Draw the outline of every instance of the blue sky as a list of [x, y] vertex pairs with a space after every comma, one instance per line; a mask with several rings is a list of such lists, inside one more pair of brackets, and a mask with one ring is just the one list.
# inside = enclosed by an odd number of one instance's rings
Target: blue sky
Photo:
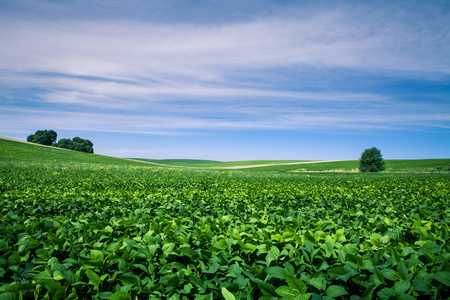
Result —
[[22, 140], [39, 129], [54, 129], [60, 138], [82, 137], [93, 141], [95, 153], [120, 157], [210, 159], [223, 161], [261, 159], [358, 159], [364, 149], [377, 146], [386, 159], [450, 158], [450, 1], [234, 1], [82, 1], [0, 0], [0, 136]]

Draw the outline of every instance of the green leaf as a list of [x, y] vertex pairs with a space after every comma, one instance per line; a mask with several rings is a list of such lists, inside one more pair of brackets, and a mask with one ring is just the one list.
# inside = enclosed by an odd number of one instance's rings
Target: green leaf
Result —
[[408, 270], [404, 262], [402, 260], [397, 266], [397, 273], [401, 279], [406, 280], [406, 279], [408, 275]]
[[204, 273], [210, 273], [212, 274], [216, 273], [219, 269], [220, 268], [220, 264], [216, 261], [214, 261], [209, 267], [207, 270], [203, 270]]
[[[434, 261], [435, 259], [435, 253], [438, 253], [440, 249], [440, 246], [434, 243], [430, 242], [428, 242], [421, 247], [418, 252], [419, 254], [423, 254], [429, 257], [430, 261]], [[423, 228], [425, 228], [424, 226]]]
[[347, 273], [347, 269], [346, 271], [343, 266], [336, 266], [338, 267], [334, 267], [328, 270], [327, 273], [335, 274], [340, 275], [345, 275]]
[[19, 299], [17, 297], [17, 293], [9, 292], [4, 293], [0, 294], [0, 300], [15, 300]]
[[221, 250], [225, 250], [229, 247], [228, 246], [225, 239], [222, 239], [218, 241], [213, 245], [213, 247]]
[[372, 296], [374, 291], [374, 287], [375, 286], [372, 285], [368, 286], [361, 297], [361, 300], [368, 300], [372, 299]]
[[3, 293], [8, 293], [10, 292], [18, 294], [21, 290], [34, 290], [35, 286], [33, 284], [29, 283], [24, 284], [16, 283], [12, 283], [8, 286], [9, 285], [2, 285], [0, 288], [0, 294]]
[[319, 278], [314, 278], [310, 279], [310, 284], [320, 291], [324, 289], [326, 285], [325, 279], [322, 277], [317, 277]]
[[125, 244], [132, 247], [139, 248], [138, 244], [136, 243], [137, 242], [131, 239], [126, 239], [122, 242]]
[[395, 281], [399, 279], [398, 273], [395, 271], [391, 269], [382, 269], [381, 272], [386, 279], [393, 281]]
[[399, 254], [396, 249], [392, 248], [390, 248], [391, 255], [392, 261], [393, 259], [394, 264], [398, 264], [400, 262], [400, 258], [401, 259]]
[[431, 293], [431, 288], [432, 286], [430, 281], [424, 280], [415, 280], [413, 284], [413, 290], [419, 292], [427, 293]]
[[300, 295], [299, 294], [291, 288], [287, 286], [279, 286], [275, 291], [277, 294], [289, 300], [294, 300], [296, 296]]
[[181, 291], [182, 293], [189, 294], [191, 291], [193, 287], [194, 286], [190, 283], [187, 283], [187, 285], [186, 283]]
[[39, 273], [32, 277], [38, 283], [42, 284], [46, 281], [49, 280], [53, 280], [53, 278], [49, 273], [44, 271]]
[[262, 294], [268, 296], [276, 296], [279, 295], [275, 292], [276, 288], [272, 285], [271, 284], [260, 281], [258, 281], [257, 284]]
[[40, 249], [36, 250], [36, 256], [44, 260], [48, 260], [51, 256], [50, 252], [46, 249]]
[[277, 259], [280, 255], [280, 251], [276, 246], [272, 246], [270, 250], [271, 254], [272, 252]]
[[403, 281], [399, 281], [395, 282], [394, 286], [394, 290], [398, 293], [400, 294], [404, 293], [410, 288], [411, 284], [411, 282], [410, 281], [406, 281], [402, 280]]
[[266, 266], [268, 267], [272, 261], [274, 261], [276, 259], [275, 255], [271, 252], [269, 252], [266, 256]]
[[247, 243], [242, 247], [245, 251], [246, 250], [252, 253], [256, 251], [257, 247], [255, 245], [248, 243]]
[[227, 288], [222, 287], [221, 292], [225, 300], [235, 300], [235, 298], [233, 294], [226, 289]]
[[101, 252], [103, 251], [95, 250], [90, 250], [91, 258], [92, 260], [101, 262], [102, 263], [103, 263], [104, 257], [103, 253]]
[[384, 288], [377, 293], [377, 294], [380, 299], [389, 299], [393, 298], [395, 299], [397, 298], [399, 294], [394, 290], [389, 288]]
[[114, 294], [111, 292], [101, 292], [103, 293], [99, 293], [97, 296], [101, 299], [110, 299], [110, 297]]
[[374, 280], [376, 285], [379, 285], [385, 282], [385, 279], [383, 275], [379, 269], [375, 266], [373, 268], [374, 276]]
[[213, 298], [212, 294], [208, 294], [210, 295], [197, 295], [194, 300], [213, 300]]
[[54, 280], [45, 280], [43, 284], [45, 288], [47, 288], [53, 295], [52, 299], [55, 300], [65, 298], [66, 294], [65, 295], [65, 290], [58, 281]]
[[297, 278], [293, 276], [288, 274], [286, 277], [286, 280], [290, 288], [297, 292], [299, 294], [305, 294], [307, 290], [307, 286], [306, 285], [302, 280]]
[[285, 270], [282, 268], [278, 266], [273, 266], [275, 267], [270, 267], [265, 269], [265, 272], [269, 275], [275, 278], [281, 279], [285, 279], [286, 277]]
[[199, 256], [197, 252], [196, 253], [193, 249], [186, 247], [182, 247], [181, 249], [180, 247], [180, 252], [185, 256], [189, 257], [189, 258], [193, 259]]
[[437, 281], [447, 286], [448, 287], [450, 287], [450, 272], [446, 271], [440, 271], [442, 272], [438, 272], [434, 274], [433, 274], [432, 278]]
[[68, 282], [72, 284], [73, 283], [77, 282], [77, 278], [75, 274], [69, 270], [61, 270], [60, 272], [64, 279], [68, 281]]
[[[168, 275], [161, 277], [160, 282], [170, 287], [177, 287], [179, 284], [179, 277], [175, 274], [172, 274]], [[128, 277], [127, 279], [129, 279]]]
[[98, 291], [99, 287], [99, 286], [101, 282], [100, 277], [93, 271], [88, 269], [87, 271], [86, 269], [86, 274], [89, 280], [89, 283], [95, 286]]
[[175, 243], [171, 242], [167, 243], [165, 243], [162, 247], [163, 252], [170, 252], [174, 249], [175, 245]]
[[198, 276], [194, 274], [190, 274], [192, 275], [189, 275], [189, 282], [193, 284], [193, 285], [199, 287], [197, 288], [201, 288], [203, 286], [203, 282], [201, 278]]
[[104, 263], [103, 264], [104, 257], [103, 253], [101, 251], [97, 250], [90, 250], [90, 257], [86, 258], [87, 257], [80, 257], [80, 259], [85, 267], [98, 268], [99, 268], [103, 267]]
[[288, 262], [286, 262], [284, 266], [285, 267], [285, 271], [286, 273], [291, 275], [295, 275], [295, 270], [293, 266]]
[[125, 273], [119, 277], [119, 281], [124, 285], [132, 285], [138, 287], [140, 287], [140, 280], [138, 276], [132, 273]]
[[131, 296], [128, 293], [124, 292], [120, 291], [122, 292], [118, 292], [112, 295], [109, 299], [112, 300], [131, 300]]
[[337, 297], [345, 295], [349, 294], [348, 293], [343, 287], [335, 285], [332, 285], [328, 287], [326, 291], [327, 296], [333, 297]]

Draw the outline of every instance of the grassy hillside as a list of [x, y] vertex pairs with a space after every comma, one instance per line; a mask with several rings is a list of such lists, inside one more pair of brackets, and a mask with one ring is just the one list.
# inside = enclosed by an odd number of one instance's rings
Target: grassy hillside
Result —
[[18, 141], [2, 138], [0, 138], [0, 162], [16, 162], [39, 163], [75, 164], [91, 164], [114, 165], [138, 165], [142, 166], [151, 164], [143, 162], [117, 158], [75, 151], [52, 147]]

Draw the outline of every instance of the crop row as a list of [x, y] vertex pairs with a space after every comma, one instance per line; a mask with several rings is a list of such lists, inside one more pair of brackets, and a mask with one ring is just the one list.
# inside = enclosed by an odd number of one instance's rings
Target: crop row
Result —
[[319, 175], [174, 170], [162, 168], [37, 165], [15, 163], [1, 165], [0, 190], [1, 207], [0, 240], [0, 299], [78, 299], [344, 299], [409, 299], [422, 298], [445, 299], [449, 294], [449, 262], [450, 220], [449, 197], [450, 175], [335, 174]]

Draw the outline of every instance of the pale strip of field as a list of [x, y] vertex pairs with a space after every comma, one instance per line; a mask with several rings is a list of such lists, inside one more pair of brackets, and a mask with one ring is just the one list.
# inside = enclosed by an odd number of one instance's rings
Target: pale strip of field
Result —
[[346, 161], [344, 160], [324, 160], [322, 161], [314, 161], [298, 162], [284, 163], [270, 164], [250, 165], [242, 166], [222, 167], [216, 167], [213, 169], [239, 169], [254, 168], [272, 166], [292, 165], [308, 164], [323, 163], [331, 162]]

